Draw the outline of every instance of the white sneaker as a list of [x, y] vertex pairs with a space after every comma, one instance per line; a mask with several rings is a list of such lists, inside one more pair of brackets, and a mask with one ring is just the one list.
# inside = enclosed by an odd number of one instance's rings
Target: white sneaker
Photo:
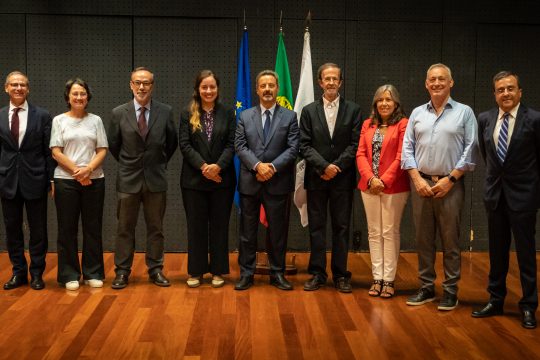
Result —
[[79, 281], [70, 281], [66, 283], [65, 284], [65, 288], [68, 290], [75, 291], [73, 290], [78, 290], [80, 285], [79, 286]]
[[201, 278], [199, 277], [190, 277], [186, 282], [188, 286], [188, 287], [193, 288], [199, 287], [201, 283]]
[[98, 279], [88, 279], [90, 280], [85, 280], [84, 283], [88, 285], [92, 288], [102, 288], [103, 286], [103, 281]]
[[218, 288], [223, 286], [225, 282], [223, 278], [219, 275], [213, 275], [212, 281], [211, 282], [211, 286], [215, 288]]

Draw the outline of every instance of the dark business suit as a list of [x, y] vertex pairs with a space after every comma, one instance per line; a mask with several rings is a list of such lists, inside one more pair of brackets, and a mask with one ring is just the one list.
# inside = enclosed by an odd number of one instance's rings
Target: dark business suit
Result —
[[26, 131], [19, 148], [18, 140], [14, 139], [10, 131], [9, 118], [9, 106], [0, 109], [0, 191], [4, 221], [6, 229], [7, 247], [13, 268], [13, 275], [27, 276], [28, 266], [24, 254], [24, 240], [22, 227], [23, 219], [23, 208], [26, 208], [27, 217], [30, 231], [29, 250], [31, 260], [29, 270], [32, 277], [41, 276], [45, 268], [45, 258], [48, 246], [47, 227], [47, 196], [56, 163], [52, 158], [49, 146], [52, 119], [49, 113], [45, 109], [28, 104], [28, 115]]
[[[351, 274], [347, 269], [347, 264], [349, 232], [353, 195], [353, 191], [356, 186], [356, 177], [355, 158], [358, 144], [361, 122], [361, 113], [358, 105], [340, 97], [338, 112], [332, 137], [329, 131], [322, 98], [304, 107], [301, 115], [300, 126], [300, 152], [306, 161], [306, 167], [304, 181], [304, 186], [307, 191], [307, 203], [311, 248], [311, 254], [308, 270], [310, 274], [318, 275], [326, 279], [326, 228], [328, 205], [330, 209], [332, 227], [332, 252], [331, 271], [334, 279], [343, 277], [350, 278]], [[342, 170], [335, 177], [328, 181], [321, 178], [329, 164], [337, 165]]]
[[113, 109], [107, 131], [110, 152], [118, 162], [117, 184], [118, 198], [118, 229], [115, 256], [116, 274], [130, 274], [132, 264], [135, 240], [135, 229], [137, 222], [140, 203], [142, 202], [147, 231], [146, 262], [150, 276], [161, 271], [163, 265], [163, 250], [164, 246], [163, 225], [163, 217], [165, 212], [167, 183], [166, 174], [167, 164], [176, 149], [178, 142], [171, 106], [151, 99], [147, 135], [145, 139], [140, 134], [133, 100]]
[[[215, 107], [214, 120], [210, 142], [208, 139], [207, 130], [202, 120], [200, 124], [202, 129], [193, 132], [193, 128], [190, 124], [190, 112], [186, 110], [181, 115], [179, 131], [179, 144], [183, 157], [181, 180], [181, 185], [188, 230], [188, 273], [193, 276], [199, 276], [208, 272], [217, 275], [229, 273], [228, 249], [228, 237], [230, 213], [236, 184], [236, 175], [233, 163], [236, 122], [234, 111], [217, 103]], [[216, 164], [221, 168], [220, 175], [222, 180], [219, 184], [203, 176], [200, 168], [204, 164]], [[210, 265], [208, 259], [208, 252], [210, 252]]]
[[[249, 276], [254, 274], [256, 261], [257, 235], [260, 205], [263, 204], [268, 222], [268, 236], [266, 249], [269, 257], [271, 274], [284, 273], [285, 267], [286, 237], [288, 228], [287, 210], [290, 203], [290, 194], [294, 189], [295, 161], [297, 156], [299, 143], [299, 132], [296, 114], [292, 111], [276, 105], [267, 139], [264, 140], [260, 105], [241, 112], [237, 127], [235, 139], [235, 149], [241, 162], [240, 175], [238, 189], [240, 193], [241, 221], [239, 253], [239, 263], [241, 271], [241, 276]], [[256, 179], [256, 173], [253, 169], [258, 162], [272, 163], [275, 168], [276, 172], [268, 181], [260, 182]]]
[[481, 151], [486, 164], [486, 172], [484, 200], [488, 215], [490, 268], [488, 290], [491, 296], [490, 302], [502, 306], [506, 295], [506, 277], [509, 265], [509, 253], [512, 233], [514, 237], [523, 295], [519, 303], [521, 309], [535, 311], [538, 305], [536, 266], [535, 235], [536, 214], [540, 203], [540, 112], [520, 104], [504, 163], [501, 162], [496, 153], [496, 145], [493, 135], [499, 112], [498, 108], [490, 110], [479, 115], [479, 142]]

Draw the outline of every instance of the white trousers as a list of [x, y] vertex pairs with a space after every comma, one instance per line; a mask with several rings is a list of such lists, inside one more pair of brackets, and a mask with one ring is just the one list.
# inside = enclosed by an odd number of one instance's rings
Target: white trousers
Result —
[[396, 272], [400, 249], [400, 224], [404, 208], [406, 204], [409, 192], [404, 192], [392, 194], [383, 194], [375, 195], [365, 192], [361, 192], [367, 219], [369, 244], [373, 278], [375, 280], [394, 281]]

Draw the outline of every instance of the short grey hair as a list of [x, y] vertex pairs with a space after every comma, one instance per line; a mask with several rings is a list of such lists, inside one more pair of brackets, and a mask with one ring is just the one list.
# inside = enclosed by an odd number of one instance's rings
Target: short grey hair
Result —
[[437, 63], [432, 65], [428, 68], [428, 69], [426, 73], [426, 80], [427, 78], [429, 73], [432, 69], [439, 68], [444, 68], [448, 73], [451, 81], [452, 79], [453, 81], [451, 69], [446, 65], [442, 63]]

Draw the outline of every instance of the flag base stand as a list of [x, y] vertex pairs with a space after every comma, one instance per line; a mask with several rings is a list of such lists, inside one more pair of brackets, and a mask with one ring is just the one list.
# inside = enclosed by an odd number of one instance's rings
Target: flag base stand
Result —
[[[255, 274], [270, 275], [271, 272], [267, 253], [265, 252], [257, 252], [256, 257], [256, 265]], [[285, 275], [293, 275], [297, 274], [298, 270], [295, 264], [295, 260], [296, 256], [297, 255], [293, 254], [286, 257], [286, 264]], [[287, 258], [289, 258], [290, 262], [287, 262]]]

